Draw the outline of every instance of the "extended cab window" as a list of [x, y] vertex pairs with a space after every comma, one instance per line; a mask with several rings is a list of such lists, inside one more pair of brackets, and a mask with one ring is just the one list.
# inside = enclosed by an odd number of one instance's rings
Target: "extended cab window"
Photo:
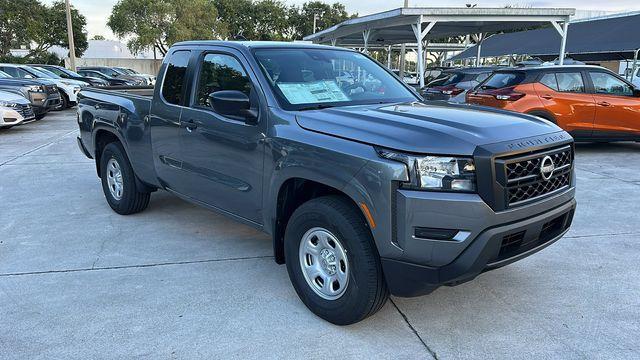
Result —
[[605, 73], [601, 72], [590, 72], [590, 74], [596, 93], [603, 94], [626, 96], [633, 96], [633, 89], [626, 83], [621, 80], [610, 74]]
[[563, 72], [559, 73], [556, 73], [556, 77], [558, 85], [558, 90], [561, 92], [569, 92], [580, 93], [585, 92], [585, 87], [583, 79], [581, 73], [578, 72], [574, 73]]
[[170, 56], [167, 66], [162, 87], [162, 97], [168, 102], [172, 104], [179, 105], [182, 103], [183, 92], [187, 68], [190, 56], [190, 51], [176, 51]]
[[197, 93], [196, 105], [209, 107], [209, 94], [223, 90], [235, 90], [243, 92], [249, 97], [251, 96], [251, 82], [243, 68], [237, 59], [232, 56], [223, 54], [212, 54], [205, 55], [200, 71]]

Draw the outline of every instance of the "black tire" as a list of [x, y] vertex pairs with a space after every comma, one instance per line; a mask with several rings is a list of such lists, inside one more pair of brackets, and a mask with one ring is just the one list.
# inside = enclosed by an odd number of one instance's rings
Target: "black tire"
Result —
[[[375, 313], [385, 304], [390, 295], [384, 279], [378, 252], [374, 244], [373, 238], [363, 216], [350, 200], [341, 196], [332, 195], [313, 199], [303, 204], [292, 214], [285, 231], [285, 258], [290, 279], [300, 299], [316, 315], [336, 325], [348, 325], [358, 322]], [[344, 291], [338, 299], [328, 300], [320, 296], [311, 288], [303, 273], [299, 252], [303, 236], [312, 228], [323, 228], [336, 236], [345, 250], [348, 261], [348, 281]]]
[[[110, 207], [117, 213], [123, 215], [127, 215], [137, 213], [143, 211], [148, 206], [150, 198], [150, 193], [139, 191], [136, 184], [135, 175], [121, 143], [114, 142], [106, 145], [102, 153], [100, 161], [100, 174], [104, 195]], [[111, 159], [116, 161], [119, 166], [122, 177], [122, 188], [121, 195], [119, 199], [112, 194], [107, 178], [109, 170], [108, 164]]]
[[44, 118], [46, 115], [46, 113], [42, 113], [35, 116], [36, 121], [37, 120], [40, 120]]
[[61, 109], [67, 109], [69, 106], [69, 100], [66, 94], [62, 92], [60, 93], [61, 103]]

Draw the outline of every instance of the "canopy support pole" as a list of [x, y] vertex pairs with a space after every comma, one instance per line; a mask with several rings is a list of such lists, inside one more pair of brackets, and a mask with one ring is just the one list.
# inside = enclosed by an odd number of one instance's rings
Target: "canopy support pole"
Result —
[[632, 67], [632, 71], [630, 79], [631, 82], [633, 82], [634, 78], [635, 74], [636, 76], [636, 72], [638, 65], [638, 59], [640, 51], [640, 49], [637, 49], [634, 54], [634, 61]]
[[392, 52], [392, 47], [390, 44], [387, 48], [387, 68], [390, 69], [391, 69], [391, 61], [392, 57], [391, 50]]
[[484, 39], [484, 34], [482, 33], [480, 33], [476, 35], [477, 40], [477, 44], [476, 46], [477, 50], [475, 62], [475, 66], [478, 67], [480, 66], [481, 56], [482, 43]]
[[422, 25], [423, 19], [421, 15], [416, 24], [413, 24], [412, 27], [416, 40], [418, 49], [417, 50], [417, 61], [418, 63], [417, 70], [419, 78], [419, 84], [420, 88], [424, 87], [424, 68], [423, 41], [427, 34], [432, 30], [436, 23], [436, 21], [431, 22], [427, 24], [426, 28], [422, 31]]
[[566, 50], [566, 43], [567, 39], [569, 22], [568, 19], [563, 22], [562, 28], [556, 21], [551, 21], [551, 23], [559, 34], [561, 35], [561, 44], [559, 58], [559, 65], [564, 65], [565, 56]]
[[363, 53], [368, 54], [368, 47], [369, 39], [371, 34], [371, 30], [369, 29], [363, 31], [364, 49]]

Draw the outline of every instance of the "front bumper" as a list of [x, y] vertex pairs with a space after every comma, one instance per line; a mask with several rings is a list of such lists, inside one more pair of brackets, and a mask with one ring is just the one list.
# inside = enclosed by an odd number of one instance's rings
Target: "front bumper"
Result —
[[[496, 213], [475, 194], [434, 193], [399, 190], [397, 200], [397, 236], [394, 240], [396, 245], [404, 251], [401, 258], [382, 258], [383, 271], [391, 293], [397, 296], [412, 297], [426, 294], [443, 285], [454, 285], [473, 279], [482, 272], [500, 267], [535, 253], [559, 239], [568, 229], [571, 224], [576, 205], [574, 197], [575, 188], [571, 188], [545, 201]], [[414, 231], [420, 227], [458, 230], [457, 235], [451, 239], [444, 240], [417, 238]]]
[[40, 115], [45, 113], [52, 109], [57, 107], [61, 104], [60, 93], [30, 93], [30, 99], [35, 115]]

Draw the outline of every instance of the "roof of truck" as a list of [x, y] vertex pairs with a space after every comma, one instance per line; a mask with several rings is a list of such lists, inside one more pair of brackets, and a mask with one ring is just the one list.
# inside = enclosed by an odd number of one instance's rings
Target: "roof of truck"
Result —
[[213, 46], [211, 45], [226, 46], [236, 48], [321, 48], [339, 50], [350, 50], [348, 49], [340, 48], [324, 45], [320, 45], [309, 42], [295, 42], [273, 41], [231, 41], [209, 40], [194, 40], [190, 41], [185, 41], [176, 43], [172, 46]]

